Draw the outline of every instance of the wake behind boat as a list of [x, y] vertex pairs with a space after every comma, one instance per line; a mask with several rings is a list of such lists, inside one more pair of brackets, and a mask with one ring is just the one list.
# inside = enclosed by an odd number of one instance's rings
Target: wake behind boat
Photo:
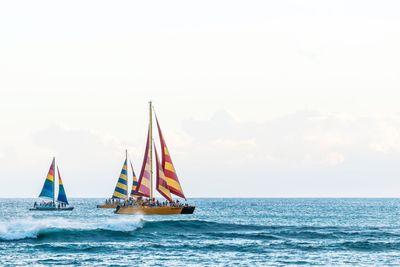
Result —
[[56, 201], [55, 196], [55, 190], [56, 186], [55, 179], [55, 157], [54, 157], [49, 170], [41, 192], [38, 198], [44, 198], [40, 203], [34, 202], [34, 206], [28, 210], [35, 211], [69, 211], [75, 208], [69, 205], [68, 201], [63, 184], [58, 166], [57, 165], [58, 181], [58, 196]]
[[138, 195], [142, 197], [135, 199], [129, 199], [124, 201], [123, 204], [117, 206], [115, 213], [120, 214], [153, 214], [162, 215], [185, 214], [193, 214], [195, 207], [179, 202], [179, 200], [173, 200], [171, 195], [173, 195], [186, 199], [177, 175], [170, 155], [163, 136], [161, 130], [157, 117], [155, 115], [161, 147], [161, 164], [159, 160], [155, 145], [154, 148], [156, 163], [156, 189], [162, 197], [166, 199], [166, 201], [162, 202], [154, 198], [153, 189], [153, 136], [152, 131], [153, 107], [151, 102], [149, 102], [149, 113], [150, 113], [148, 133], [144, 158], [141, 171], [135, 192], [135, 196]]

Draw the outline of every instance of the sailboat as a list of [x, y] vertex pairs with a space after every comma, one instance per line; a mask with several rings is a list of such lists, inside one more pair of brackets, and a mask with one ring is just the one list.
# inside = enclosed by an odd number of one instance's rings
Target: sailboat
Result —
[[48, 211], [59, 210], [65, 211], [74, 209], [75, 208], [69, 205], [67, 197], [65, 191], [58, 166], [57, 165], [58, 183], [58, 195], [56, 200], [55, 197], [55, 191], [56, 187], [55, 178], [56, 178], [55, 171], [56, 164], [55, 163], [55, 158], [54, 156], [51, 164], [46, 178], [43, 187], [39, 196], [41, 198], [51, 200], [47, 202], [43, 200], [40, 204], [35, 202], [33, 208], [30, 208], [30, 210]]
[[115, 209], [119, 205], [125, 201], [130, 198], [136, 198], [140, 196], [136, 194], [137, 179], [133, 167], [132, 162], [130, 162], [133, 177], [132, 186], [132, 190], [129, 197], [128, 194], [128, 154], [127, 149], [125, 155], [125, 160], [115, 187], [112, 197], [108, 199], [102, 204], [97, 206], [97, 208], [111, 208]]
[[177, 175], [168, 149], [164, 138], [161, 131], [161, 128], [156, 115], [155, 116], [161, 147], [161, 162], [159, 159], [155, 144], [154, 146], [156, 169], [156, 183], [155, 188], [165, 200], [161, 202], [154, 199], [153, 188], [153, 131], [152, 127], [153, 117], [153, 109], [152, 102], [149, 102], [149, 126], [143, 162], [141, 170], [135, 191], [136, 195], [141, 196], [135, 201], [129, 201], [117, 206], [115, 213], [120, 214], [153, 214], [161, 215], [184, 214], [191, 214], [195, 211], [195, 206], [183, 205], [179, 200], [173, 201], [172, 194], [186, 200], [183, 190]]

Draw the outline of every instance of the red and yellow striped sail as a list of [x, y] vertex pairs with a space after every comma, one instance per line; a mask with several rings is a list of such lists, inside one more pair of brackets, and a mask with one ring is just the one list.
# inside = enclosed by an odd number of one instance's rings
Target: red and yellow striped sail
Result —
[[162, 134], [160, 126], [157, 118], [156, 116], [156, 120], [161, 144], [162, 152], [162, 165], [168, 187], [171, 193], [175, 195], [186, 199], [186, 198], [183, 192], [182, 187], [177, 176], [175, 169], [166, 144]]
[[150, 127], [149, 130], [147, 138], [146, 147], [143, 162], [141, 172], [139, 177], [138, 184], [136, 189], [136, 193], [141, 196], [148, 197], [150, 197], [150, 190], [151, 182], [150, 184], [151, 175], [150, 171], [151, 159], [151, 155], [149, 147], [150, 139]]
[[168, 186], [163, 169], [160, 163], [158, 158], [158, 154], [155, 145], [154, 147], [156, 158], [156, 169], [157, 167], [156, 176], [156, 190], [165, 198], [169, 201], [172, 201], [172, 198], [171, 193], [168, 187]]

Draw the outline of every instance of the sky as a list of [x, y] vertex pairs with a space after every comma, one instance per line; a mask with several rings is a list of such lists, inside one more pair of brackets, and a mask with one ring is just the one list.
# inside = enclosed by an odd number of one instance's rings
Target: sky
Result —
[[176, 169], [187, 197], [400, 197], [400, 22], [398, 1], [325, 0], [281, 1], [87, 1], [17, 1], [0, 1], [0, 197], [35, 197], [39, 194], [53, 156], [57, 158], [67, 194], [72, 197], [110, 197], [123, 163], [126, 148], [138, 175], [142, 164], [148, 121], [148, 101], [152, 100]]

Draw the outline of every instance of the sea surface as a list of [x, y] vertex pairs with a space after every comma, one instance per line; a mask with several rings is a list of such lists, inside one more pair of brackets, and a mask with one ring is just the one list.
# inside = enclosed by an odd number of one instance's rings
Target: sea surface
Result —
[[52, 266], [56, 265], [117, 266], [282, 266], [294, 265], [389, 266], [400, 266], [400, 199], [189, 199], [189, 203], [196, 205], [195, 215], [154, 216], [116, 215], [112, 210], [96, 209], [96, 204], [102, 203], [100, 199], [71, 199], [70, 203], [76, 208], [71, 212], [40, 212], [28, 211], [34, 199], [0, 199], [0, 266]]

